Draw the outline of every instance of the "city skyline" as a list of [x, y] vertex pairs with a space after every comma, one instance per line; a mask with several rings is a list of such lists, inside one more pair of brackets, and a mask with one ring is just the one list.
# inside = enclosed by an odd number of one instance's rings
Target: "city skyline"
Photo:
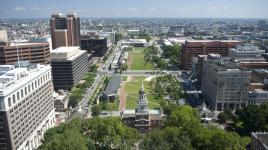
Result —
[[268, 18], [268, 11], [266, 8], [268, 1], [264, 0], [251, 1], [249, 0], [235, 0], [237, 1], [227, 0], [224, 1], [220, 0], [205, 0], [201, 2], [196, 0], [191, 0], [187, 1], [181, 0], [170, 0], [166, 1], [156, 0], [148, 0], [144, 1], [140, 0], [133, 1], [129, 0], [118, 0], [114, 1], [104, 0], [95, 1], [89, 0], [78, 0], [74, 2], [70, 0], [64, 0], [53, 1], [51, 0], [45, 1], [27, 0], [29, 1], [9, 0], [3, 0], [0, 7], [1, 19], [32, 18], [49, 18], [52, 12], [61, 12], [65, 13], [72, 12], [76, 12], [79, 16], [84, 18], [97, 17], [155, 17], [194, 18]]

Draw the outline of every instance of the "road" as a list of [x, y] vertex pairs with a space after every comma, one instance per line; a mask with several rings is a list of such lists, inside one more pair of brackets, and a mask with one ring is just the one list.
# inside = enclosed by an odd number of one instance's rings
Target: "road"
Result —
[[[98, 87], [98, 85], [100, 85], [105, 76], [111, 73], [108, 69], [114, 57], [116, 50], [117, 52], [119, 48], [116, 46], [108, 58], [98, 69], [96, 77], [92, 85], [88, 88], [87, 88], [85, 93], [82, 99], [78, 104], [77, 108], [75, 110], [70, 116], [68, 120], [70, 120], [76, 117], [80, 117], [83, 118], [86, 113], [89, 112], [90, 112], [90, 108], [88, 105], [90, 98], [91, 97], [92, 97]], [[89, 114], [90, 116], [90, 113]]]
[[70, 120], [76, 117], [81, 117], [82, 119], [84, 115], [88, 112], [90, 112], [88, 104], [91, 96], [93, 96], [93, 95], [95, 92], [98, 86], [99, 85], [100, 85], [104, 77], [104, 76], [97, 75], [95, 80], [89, 89], [88, 87], [87, 89], [84, 96], [83, 95], [83, 99], [78, 103], [77, 110], [76, 108], [74, 112], [73, 112], [69, 118], [69, 120]]

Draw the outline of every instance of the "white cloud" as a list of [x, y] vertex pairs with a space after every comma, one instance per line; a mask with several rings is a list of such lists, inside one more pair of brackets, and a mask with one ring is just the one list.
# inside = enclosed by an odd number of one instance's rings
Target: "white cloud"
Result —
[[136, 11], [138, 9], [136, 8], [128, 8], [129, 11]]
[[38, 7], [34, 7], [31, 9], [36, 10], [40, 10], [40, 8]]
[[149, 8], [150, 11], [154, 11], [156, 9], [154, 8]]
[[215, 10], [217, 8], [215, 6], [211, 6], [207, 9], [211, 10]]
[[18, 6], [13, 10], [18, 11], [25, 11], [27, 9], [24, 7]]

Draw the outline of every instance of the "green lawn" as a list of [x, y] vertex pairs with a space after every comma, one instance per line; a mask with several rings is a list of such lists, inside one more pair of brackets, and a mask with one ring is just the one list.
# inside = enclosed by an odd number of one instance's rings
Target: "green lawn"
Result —
[[153, 70], [153, 68], [152, 64], [146, 63], [144, 59], [144, 48], [136, 48], [133, 50], [134, 51], [129, 54], [132, 55], [133, 61], [132, 65], [130, 66], [130, 70]]
[[119, 101], [117, 101], [113, 102], [114, 103], [110, 102], [106, 103], [106, 108], [105, 106], [104, 110], [109, 111], [117, 111], [119, 106]]
[[[141, 87], [141, 81], [146, 77], [136, 77], [131, 81], [133, 82], [127, 82], [125, 86], [125, 91], [127, 94], [126, 110], [127, 109], [135, 109], [137, 105], [138, 95], [139, 95], [138, 93]], [[150, 109], [154, 108], [158, 108], [160, 100], [156, 97], [154, 95], [151, 83], [149, 82], [144, 82], [145, 91], [146, 93], [147, 99], [149, 103], [149, 107]]]

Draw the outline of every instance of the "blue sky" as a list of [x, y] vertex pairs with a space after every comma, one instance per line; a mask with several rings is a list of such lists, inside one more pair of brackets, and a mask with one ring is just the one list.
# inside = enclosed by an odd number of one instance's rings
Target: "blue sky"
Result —
[[65, 13], [74, 11], [81, 17], [193, 17], [232, 18], [268, 18], [268, 0], [1, 0], [0, 11], [0, 18], [37, 18], [42, 17], [49, 18], [52, 12], [61, 12]]

